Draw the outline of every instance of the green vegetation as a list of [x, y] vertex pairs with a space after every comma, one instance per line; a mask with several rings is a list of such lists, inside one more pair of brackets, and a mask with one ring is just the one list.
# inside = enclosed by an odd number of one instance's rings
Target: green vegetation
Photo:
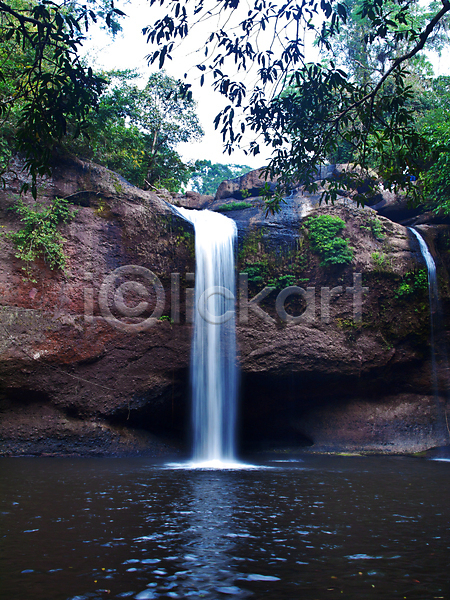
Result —
[[241, 210], [252, 207], [252, 204], [247, 202], [240, 202], [236, 201], [228, 204], [224, 204], [218, 207], [216, 210], [220, 212], [226, 212], [230, 211]]
[[12, 155], [19, 151], [24, 158], [26, 167], [32, 177], [31, 190], [35, 199], [37, 195], [37, 175], [51, 175], [51, 161], [54, 150], [67, 135], [79, 136], [84, 129], [89, 113], [96, 108], [105, 83], [104, 78], [85, 65], [78, 54], [78, 50], [87, 29], [94, 20], [105, 23], [106, 27], [113, 33], [119, 29], [117, 17], [124, 14], [106, 1], [101, 0], [96, 6], [92, 3], [57, 3], [32, 0], [11, 0], [7, 3], [0, 2], [0, 165], [3, 171], [7, 170]]
[[178, 192], [183, 185], [187, 185], [192, 173], [192, 167], [182, 161], [176, 150], [177, 143], [199, 140], [203, 133], [198, 121], [195, 102], [177, 94], [179, 83], [162, 72], [150, 76], [145, 87], [141, 88], [133, 82], [139, 77], [136, 71], [113, 71], [105, 75], [109, 82], [99, 101], [98, 110], [90, 114], [85, 125], [84, 135], [76, 139], [66, 139], [65, 144], [66, 148], [81, 157], [103, 165], [119, 173], [131, 183], [144, 189], [165, 188], [172, 192]]
[[389, 261], [386, 255], [386, 254], [378, 252], [374, 252], [371, 254], [371, 258], [376, 270], [380, 271], [385, 269], [390, 266], [389, 265]]
[[169, 322], [171, 324], [175, 323], [174, 322], [174, 321], [170, 316], [166, 315], [163, 315], [157, 319], [162, 322]]
[[368, 220], [368, 225], [360, 225], [360, 229], [365, 230], [371, 232], [377, 241], [382, 241], [385, 237], [384, 230], [383, 226], [380, 220], [376, 218]]
[[417, 293], [422, 293], [428, 290], [428, 277], [426, 269], [420, 269], [416, 271], [410, 271], [403, 276], [402, 281], [395, 295], [398, 298], [402, 298], [410, 296]]
[[[425, 54], [426, 49], [440, 51], [447, 42], [450, 5], [447, 1], [426, 3], [386, 0], [311, 1], [307, 7], [293, 3], [251, 2], [246, 9], [246, 16], [239, 24], [230, 17], [244, 3], [237, 1], [222, 3], [216, 14], [221, 23], [198, 42], [200, 60], [195, 66], [201, 72], [200, 81], [202, 85], [207, 81], [226, 98], [226, 107], [215, 117], [215, 126], [222, 134], [228, 151], [239, 145], [250, 131], [254, 138], [249, 150], [256, 156], [260, 151], [259, 138], [274, 151], [267, 171], [270, 177], [278, 176], [279, 188], [287, 191], [293, 182], [304, 182], [310, 191], [317, 191], [316, 176], [320, 165], [328, 161], [343, 160], [359, 165], [360, 170], [338, 181], [331, 180], [323, 189], [322, 198], [333, 202], [341, 189], [358, 190], [356, 199], [361, 202], [377, 193], [374, 169], [382, 178], [385, 187], [405, 189], [416, 204], [424, 200], [420, 174], [426, 173], [439, 157], [445, 159], [423, 129], [418, 117], [425, 107], [424, 91], [431, 86], [432, 68]], [[159, 1], [168, 8], [167, 16], [144, 29], [144, 33], [154, 45], [149, 61], [163, 65], [177, 44], [197, 33], [196, 22], [213, 18], [217, 2], [205, 0], [191, 13], [189, 0]], [[315, 63], [306, 62], [302, 34], [305, 29], [309, 31], [321, 53]], [[240, 76], [232, 77], [229, 72], [241, 73], [252, 69], [258, 73], [252, 89], [243, 85]], [[268, 200], [267, 209], [271, 211], [279, 210], [282, 194], [274, 194]], [[284, 38], [279, 47], [262, 45], [260, 38], [271, 39]]]
[[248, 274], [248, 282], [257, 286], [262, 286], [267, 279], [268, 273], [268, 262], [255, 262], [247, 264], [243, 267], [244, 271]]
[[214, 195], [222, 181], [233, 179], [241, 176], [253, 170], [246, 165], [212, 163], [208, 160], [197, 160], [194, 165], [191, 175], [191, 182], [194, 190], [202, 194], [207, 194]]
[[76, 213], [66, 199], [56, 198], [51, 205], [45, 207], [41, 204], [37, 203], [34, 208], [27, 207], [20, 198], [13, 210], [19, 214], [23, 228], [17, 232], [7, 234], [14, 244], [17, 250], [15, 256], [27, 264], [23, 269], [29, 275], [30, 263], [42, 257], [52, 270], [59, 269], [65, 271], [66, 263], [66, 257], [63, 247], [65, 240], [58, 230], [58, 225], [71, 221]]
[[[361, 202], [376, 191], [372, 167], [381, 175], [385, 186], [405, 188], [415, 203], [427, 199], [449, 211], [448, 136], [449, 109], [447, 100], [435, 103], [436, 98], [448, 97], [448, 78], [437, 86], [424, 50], [441, 50], [447, 41], [449, 5], [448, 1], [428, 3], [385, 0], [350, 0], [346, 1], [312, 0], [306, 7], [291, 3], [250, 3], [240, 24], [227, 18], [243, 4], [238, 0], [219, 4], [206, 0], [191, 10], [189, 0], [160, 0], [161, 7], [167, 6], [166, 15], [141, 31], [153, 46], [148, 59], [162, 69], [166, 60], [171, 60], [179, 41], [197, 34], [194, 25], [207, 18], [221, 18], [219, 28], [212, 24], [205, 38], [198, 38], [201, 60], [189, 72], [200, 72], [200, 85], [208, 82], [228, 100], [214, 121], [230, 153], [251, 132], [250, 154], [260, 153], [259, 138], [274, 151], [266, 173], [279, 177], [279, 191], [267, 197], [268, 212], [278, 210], [284, 194], [292, 182], [304, 182], [312, 192], [318, 189], [315, 179], [319, 165], [334, 159], [351, 161], [361, 167], [360, 171], [324, 187], [324, 198], [333, 202], [341, 188], [359, 189], [358, 182], [370, 182], [356, 197]], [[112, 90], [108, 75], [96, 74], [80, 59], [79, 48], [91, 22], [100, 21], [113, 35], [120, 27], [117, 19], [124, 13], [108, 0], [54, 3], [41, 0], [13, 0], [0, 3], [0, 116], [1, 120], [0, 161], [5, 170], [13, 152], [20, 151], [32, 176], [31, 191], [36, 196], [36, 177], [51, 172], [52, 157], [64, 147], [77, 151], [69, 140], [78, 140], [92, 158], [127, 172], [127, 177], [149, 186], [163, 184], [173, 190], [186, 179], [187, 171], [158, 118], [147, 121], [148, 114], [135, 117], [133, 106], [140, 110], [151, 105], [153, 86], [146, 90], [130, 86]], [[159, 97], [157, 104], [192, 102], [191, 84], [187, 81]], [[307, 27], [322, 53], [315, 63], [306, 63], [301, 32]], [[253, 88], [243, 85], [240, 74], [253, 68], [256, 75]], [[107, 114], [104, 153], [96, 128]], [[266, 48], [260, 39], [279, 39], [282, 35], [284, 44]], [[171, 124], [178, 108], [168, 109], [163, 115]], [[239, 80], [228, 75], [230, 63]]]
[[350, 263], [353, 258], [353, 249], [349, 247], [348, 240], [337, 236], [345, 227], [345, 223], [341, 218], [328, 215], [321, 215], [308, 218], [305, 222], [311, 242], [311, 247], [313, 251], [319, 254], [322, 260], [320, 266], [337, 265], [342, 265]]
[[285, 275], [281, 275], [277, 277], [269, 279], [267, 285], [271, 287], [275, 287], [277, 289], [281, 290], [291, 286], [298, 286], [299, 284], [308, 282], [310, 278], [299, 278], [294, 275], [289, 274]]

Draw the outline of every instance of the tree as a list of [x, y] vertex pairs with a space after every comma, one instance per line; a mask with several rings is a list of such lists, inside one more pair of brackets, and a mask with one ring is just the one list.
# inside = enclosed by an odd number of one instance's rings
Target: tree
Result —
[[191, 175], [191, 181], [194, 190], [202, 194], [215, 194], [221, 182], [227, 180], [235, 178], [251, 171], [251, 167], [244, 165], [213, 163], [208, 160], [197, 160], [194, 166], [194, 170]]
[[151, 75], [145, 87], [141, 88], [132, 82], [139, 76], [135, 71], [129, 70], [124, 72], [116, 71], [103, 75], [111, 83], [100, 98], [97, 111], [91, 113], [87, 120], [84, 135], [74, 140], [67, 139], [66, 146], [75, 153], [117, 171], [132, 183], [146, 189], [150, 187], [165, 187], [175, 192], [190, 179], [192, 168], [183, 163], [175, 148], [179, 143], [199, 139], [203, 134], [195, 111], [196, 107], [194, 100], [178, 95], [179, 82], [163, 73], [158, 73]]
[[[55, 141], [63, 138], [67, 131], [69, 119], [76, 124], [75, 135], [79, 134], [85, 124], [87, 115], [96, 106], [105, 81], [80, 61], [78, 50], [90, 22], [102, 18], [107, 26], [114, 31], [118, 28], [115, 17], [125, 14], [114, 7], [112, 2], [108, 4], [89, 1], [83, 4], [72, 3], [60, 5], [49, 0], [36, 1], [13, 0], [8, 3], [0, 2], [0, 53], [1, 57], [0, 78], [0, 118], [3, 126], [14, 125], [14, 148], [25, 156], [25, 164], [32, 176], [32, 193], [36, 197], [36, 176], [51, 173], [50, 160]], [[3, 147], [3, 164], [8, 161]]]
[[[149, 61], [162, 67], [173, 51], [176, 39], [189, 36], [193, 24], [216, 15], [223, 17], [222, 25], [205, 40], [201, 59], [196, 64], [202, 85], [209, 75], [213, 86], [230, 101], [215, 119], [216, 127], [220, 127], [228, 151], [241, 142], [247, 128], [275, 150], [266, 174], [278, 177], [281, 185], [288, 186], [292, 181], [306, 182], [311, 190], [316, 190], [314, 182], [319, 167], [343, 140], [354, 148], [355, 161], [361, 168], [349, 174], [348, 181], [329, 183], [324, 193], [325, 200], [333, 200], [343, 186], [354, 187], [356, 177], [367, 179], [371, 157], [377, 153], [385, 186], [405, 188], [419, 202], [421, 192], [404, 173], [422, 168], [422, 159], [429, 142], [416, 128], [411, 107], [412, 90], [407, 81], [407, 66], [429, 43], [450, 9], [448, 0], [430, 6], [425, 22], [413, 18], [416, 3], [406, 0], [362, 0], [357, 14], [367, 27], [363, 38], [370, 47], [388, 40], [393, 46], [403, 48], [406, 40], [409, 47], [399, 55], [385, 57], [383, 70], [374, 70], [362, 81], [358, 81], [332, 60], [328, 65], [305, 63], [303, 31], [313, 32], [320, 48], [331, 51], [331, 41], [339, 35], [348, 18], [349, 8], [345, 2], [337, 0], [304, 0], [300, 3], [287, 0], [281, 4], [256, 0], [239, 23], [228, 21], [240, 4], [240, 0], [223, 0], [219, 2], [176, 0], [170, 2], [170, 12], [144, 31], [148, 41], [159, 45], [149, 56]], [[227, 71], [230, 62], [237, 71], [246, 71], [253, 67], [257, 72], [257, 82], [251, 89]], [[249, 149], [254, 154], [259, 153], [259, 142], [255, 139]], [[277, 210], [279, 198], [269, 200], [268, 209]], [[160, 5], [169, 4], [166, 0], [159, 0]], [[324, 19], [316, 26], [320, 14]], [[189, 83], [184, 88], [189, 94]]]

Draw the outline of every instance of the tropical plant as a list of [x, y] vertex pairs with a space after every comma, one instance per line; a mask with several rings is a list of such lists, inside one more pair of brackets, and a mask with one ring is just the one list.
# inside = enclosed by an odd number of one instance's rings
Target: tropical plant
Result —
[[67, 199], [57, 198], [48, 206], [37, 203], [33, 208], [24, 204], [20, 197], [13, 208], [19, 214], [22, 227], [19, 231], [7, 234], [14, 244], [16, 248], [15, 256], [25, 262], [24, 270], [29, 276], [31, 263], [42, 257], [51, 269], [60, 269], [65, 271], [66, 265], [66, 257], [63, 247], [65, 240], [59, 231], [58, 226], [73, 219], [76, 213]]

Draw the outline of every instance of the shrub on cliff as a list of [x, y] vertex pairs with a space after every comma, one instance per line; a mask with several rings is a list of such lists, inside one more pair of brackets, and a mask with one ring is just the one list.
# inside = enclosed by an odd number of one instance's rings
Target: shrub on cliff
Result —
[[345, 227], [345, 223], [341, 218], [328, 215], [321, 215], [309, 218], [304, 222], [308, 229], [308, 234], [311, 241], [311, 246], [313, 251], [320, 255], [321, 259], [321, 266], [334, 265], [341, 265], [350, 263], [353, 258], [353, 249], [348, 245], [348, 240], [337, 236]]

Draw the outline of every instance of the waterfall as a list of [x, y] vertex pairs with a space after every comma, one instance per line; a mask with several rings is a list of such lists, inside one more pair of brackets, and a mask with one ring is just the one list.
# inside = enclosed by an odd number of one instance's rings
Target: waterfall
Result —
[[427, 266], [428, 282], [429, 303], [430, 311], [430, 337], [432, 368], [432, 377], [433, 391], [436, 398], [438, 394], [438, 384], [436, 360], [435, 339], [435, 319], [437, 314], [439, 297], [435, 262], [431, 254], [425, 241], [418, 231], [413, 228], [408, 228], [418, 240], [421, 252]]
[[[437, 370], [435, 332], [439, 329], [437, 321], [440, 316], [440, 308], [438, 287], [435, 262], [431, 254], [425, 241], [418, 231], [413, 228], [409, 227], [409, 229], [418, 240], [421, 252], [427, 266], [430, 315], [430, 343], [431, 347], [432, 379], [433, 393], [438, 410], [438, 414], [442, 422], [440, 423], [441, 433], [444, 439], [450, 439], [450, 430], [445, 405], [439, 398], [439, 388]], [[441, 349], [441, 361], [447, 373], [448, 371], [448, 358], [445, 343]], [[447, 395], [449, 391], [447, 388]]]
[[191, 362], [193, 448], [193, 462], [201, 465], [222, 467], [225, 463], [235, 463], [235, 439], [237, 382], [235, 323], [235, 279], [234, 246], [237, 231], [235, 222], [221, 214], [207, 210], [201, 211], [177, 208], [180, 214], [194, 225], [196, 262], [195, 290], [194, 331]]

